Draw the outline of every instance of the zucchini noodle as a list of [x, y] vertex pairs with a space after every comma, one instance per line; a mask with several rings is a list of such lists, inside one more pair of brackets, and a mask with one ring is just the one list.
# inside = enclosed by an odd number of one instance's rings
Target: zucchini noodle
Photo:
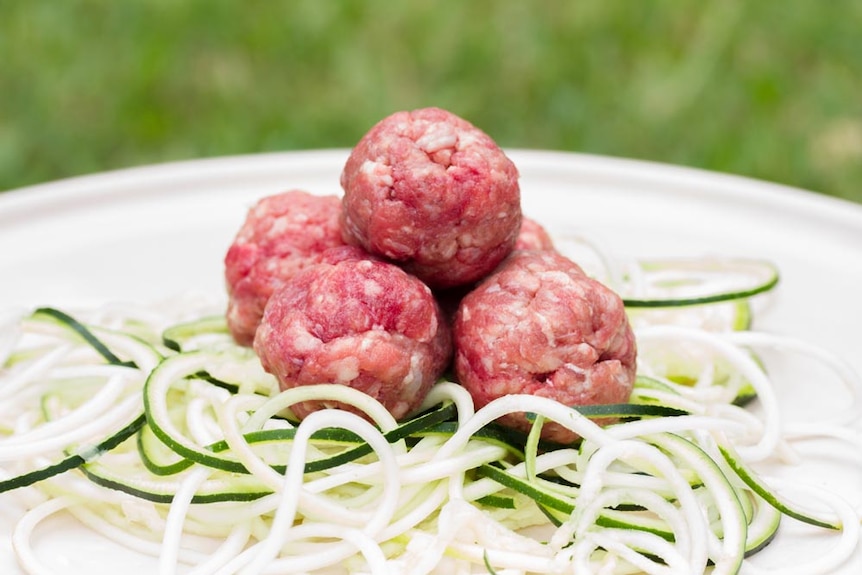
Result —
[[[858, 452], [862, 433], [845, 425], [857, 417], [862, 381], [849, 365], [826, 351], [792, 338], [750, 330], [753, 303], [767, 297], [779, 279], [774, 266], [758, 260], [655, 260], [625, 267], [599, 256], [628, 306], [639, 348], [638, 375], [629, 405], [570, 407], [537, 395], [505, 395], [478, 409], [467, 391], [454, 381], [438, 381], [415, 414], [399, 422], [376, 400], [351, 388], [323, 383], [281, 391], [250, 350], [233, 344], [218, 308], [172, 306], [168, 309], [114, 305], [72, 313], [46, 308], [3, 316], [0, 327], [0, 498], [14, 497], [28, 508], [13, 526], [12, 547], [21, 569], [29, 575], [53, 574], [52, 564], [33, 549], [38, 528], [52, 516], [65, 513], [103, 537], [153, 560], [159, 575], [244, 575], [278, 573], [423, 575], [439, 573], [568, 574], [831, 573], [860, 551], [860, 505], [854, 506], [838, 494], [767, 472], [800, 460], [798, 443], [823, 436]], [[779, 403], [781, 387], [760, 351], [816, 362], [840, 381], [853, 397], [828, 424], [783, 421]], [[831, 535], [829, 549], [807, 561], [765, 569], [756, 556], [776, 536], [783, 520], [800, 521]], [[567, 428], [583, 438], [573, 445], [551, 445], [540, 440], [541, 427], [549, 422]], [[322, 409], [298, 422], [290, 407], [309, 400], [338, 402], [351, 410]], [[526, 436], [498, 426], [498, 418], [524, 412], [534, 427]], [[616, 422], [602, 427], [594, 419]]]

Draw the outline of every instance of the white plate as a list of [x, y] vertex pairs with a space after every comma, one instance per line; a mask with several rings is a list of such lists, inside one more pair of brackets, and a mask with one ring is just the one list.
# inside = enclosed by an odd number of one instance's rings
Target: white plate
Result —
[[[509, 153], [521, 172], [523, 211], [543, 223], [555, 234], [584, 233], [599, 240], [610, 253], [623, 257], [717, 254], [753, 256], [773, 260], [783, 273], [776, 304], [756, 327], [799, 337], [837, 353], [862, 372], [860, 321], [862, 317], [862, 206], [748, 179], [650, 163], [562, 153], [513, 150]], [[191, 291], [217, 295], [222, 293], [222, 258], [249, 206], [259, 197], [293, 187], [320, 193], [340, 193], [338, 176], [348, 151], [330, 150], [205, 160], [118, 171], [0, 194], [0, 309], [43, 305], [62, 306], [95, 305], [115, 300], [149, 302]], [[155, 573], [155, 562], [122, 551], [61, 519], [50, 522], [37, 532], [37, 547], [53, 556], [58, 572], [74, 575], [113, 573], [120, 564], [127, 575]], [[794, 471], [794, 476], [837, 491], [857, 506], [862, 504], [862, 455], [837, 442], [805, 443], [806, 462]], [[786, 521], [777, 539], [754, 560], [759, 566], [791, 565], [832, 545], [835, 540]], [[794, 421], [821, 418], [843, 400], [822, 387], [791, 374], [781, 392], [785, 418]], [[0, 506], [0, 573], [19, 573], [8, 541], [12, 522], [20, 512], [13, 494], [2, 494]], [[839, 573], [862, 573], [862, 544], [856, 558]], [[854, 425], [862, 430], [862, 410]]]

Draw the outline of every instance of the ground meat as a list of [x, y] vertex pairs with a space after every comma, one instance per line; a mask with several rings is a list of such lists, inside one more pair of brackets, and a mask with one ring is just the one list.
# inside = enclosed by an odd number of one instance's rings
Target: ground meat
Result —
[[[358, 389], [377, 399], [397, 418], [402, 418], [419, 406], [430, 388], [448, 365], [451, 358], [451, 331], [428, 287], [393, 264], [371, 259], [329, 258], [327, 253], [323, 259], [334, 263], [323, 263], [301, 271], [270, 298], [254, 342], [254, 348], [260, 357], [264, 369], [275, 375], [283, 389], [316, 383], [339, 383]], [[334, 403], [304, 402], [291, 408], [300, 418], [315, 410], [330, 407], [350, 408]]]
[[317, 263], [321, 252], [344, 243], [341, 237], [339, 220], [340, 200], [337, 196], [316, 196], [299, 189], [263, 198], [249, 210], [247, 217], [225, 257], [225, 276], [229, 300], [227, 314], [227, 324], [236, 341], [242, 345], [251, 345], [265, 305], [272, 292], [304, 267]]
[[400, 112], [383, 119], [360, 140], [349, 156], [341, 176], [343, 190], [342, 230], [345, 241], [392, 260], [434, 288], [443, 288], [473, 283], [491, 272], [511, 251], [520, 228], [520, 194], [516, 167], [489, 136], [468, 122], [444, 110], [429, 108], [408, 112]]
[[513, 250], [553, 250], [554, 246], [550, 235], [541, 224], [530, 218], [526, 217], [522, 217], [521, 227]]
[[[459, 380], [471, 393], [478, 408], [503, 395], [523, 393], [549, 397], [568, 405], [604, 404], [628, 401], [635, 377], [636, 344], [620, 298], [608, 288], [585, 275], [577, 265], [554, 251], [519, 251], [512, 254], [504, 264], [461, 301], [454, 323], [455, 371]], [[577, 439], [576, 435], [556, 424], [547, 424], [542, 436], [549, 441], [568, 443]], [[521, 413], [503, 418], [502, 423], [526, 432], [531, 425]]]
[[[555, 249], [551, 238], [547, 231], [536, 221], [523, 216], [520, 231], [513, 251], [530, 250], [551, 250]], [[435, 295], [443, 310], [445, 316], [451, 320], [454, 316], [462, 298], [473, 289], [476, 284], [467, 284], [448, 289], [436, 290]]]

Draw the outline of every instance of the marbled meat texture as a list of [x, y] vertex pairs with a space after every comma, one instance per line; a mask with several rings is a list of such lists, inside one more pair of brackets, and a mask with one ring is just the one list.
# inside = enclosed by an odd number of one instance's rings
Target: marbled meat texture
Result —
[[409, 112], [400, 112], [383, 119], [362, 138], [351, 152], [341, 175], [341, 184], [344, 190], [342, 220], [345, 241], [392, 260], [434, 288], [445, 288], [473, 283], [492, 271], [511, 252], [520, 228], [520, 192], [516, 167], [489, 136], [465, 120], [441, 109], [428, 108]]
[[[622, 300], [610, 289], [585, 275], [579, 266], [555, 251], [516, 251], [490, 276], [462, 300], [454, 322], [455, 371], [459, 380], [470, 392], [478, 408], [501, 396], [521, 393], [552, 398], [566, 405], [608, 404], [628, 401], [634, 381], [636, 366], [636, 342], [626, 316]], [[542, 435], [547, 440], [568, 444], [578, 436], [556, 424], [546, 424]], [[505, 417], [500, 423], [527, 432], [531, 425], [522, 413]]]
[[[342, 384], [361, 390], [382, 403], [396, 419], [403, 418], [420, 405], [427, 393], [451, 360], [451, 331], [428, 287], [393, 264], [365, 258], [345, 258], [333, 264], [324, 263], [303, 270], [270, 298], [254, 342], [254, 347], [267, 371], [275, 375], [283, 389], [310, 384], [329, 383]], [[317, 409], [335, 407], [356, 411], [337, 402], [304, 402], [291, 408], [300, 418]]]
[[317, 196], [298, 189], [262, 198], [252, 207], [225, 256], [225, 274], [228, 297], [227, 323], [234, 338], [240, 345], [251, 345], [266, 303], [273, 292], [306, 266], [318, 263], [320, 254], [329, 248], [344, 245], [340, 232], [339, 215], [341, 207], [340, 198], [334, 195]]
[[522, 217], [521, 227], [513, 249], [516, 250], [551, 250], [555, 249], [552, 238], [545, 228], [534, 219], [526, 217]]

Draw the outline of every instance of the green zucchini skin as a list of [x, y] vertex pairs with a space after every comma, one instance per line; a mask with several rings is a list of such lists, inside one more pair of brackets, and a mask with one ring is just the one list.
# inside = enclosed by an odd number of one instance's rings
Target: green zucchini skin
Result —
[[[254, 362], [248, 351], [234, 347], [223, 316], [210, 316], [170, 326], [151, 338], [137, 333], [111, 332], [78, 319], [61, 310], [46, 307], [35, 310], [27, 320], [58, 328], [67, 342], [91, 349], [105, 364], [142, 372], [140, 413], [90, 446], [67, 445], [58, 462], [0, 481], [0, 493], [35, 485], [73, 471], [99, 486], [160, 505], [171, 505], [182, 483], [195, 469], [208, 468], [209, 476], [201, 482], [189, 502], [198, 505], [251, 502], [274, 494], [274, 490], [247, 468], [225, 440], [199, 443], [171, 411], [176, 402], [183, 406], [200, 394], [257, 395], [264, 401], [273, 390], [265, 380], [248, 382], [260, 376], [241, 367]], [[778, 497], [728, 444], [701, 445], [695, 433], [655, 432], [635, 438], [638, 442], [659, 450], [678, 465], [690, 489], [704, 499], [713, 499], [712, 511], [718, 515], [713, 527], [726, 549], [719, 560], [730, 573], [776, 538], [783, 516], [828, 529], [841, 529], [841, 525], [810, 516]], [[534, 513], [552, 526], [563, 526], [579, 513], [583, 504], [578, 478], [600, 447], [584, 439], [573, 445], [556, 445], [489, 423], [472, 435], [470, 446], [494, 448], [499, 454], [495, 460], [479, 462], [462, 475], [466, 486], [482, 485], [482, 492], [470, 502], [489, 513]], [[659, 377], [639, 375], [632, 403], [574, 407], [580, 416], [592, 419], [616, 419], [619, 426], [634, 421], [662, 421], [696, 414], [686, 408], [678, 389], [695, 386], [688, 365]], [[713, 305], [733, 305], [732, 330], [750, 330], [752, 318], [751, 298], [771, 291], [778, 283], [778, 272], [769, 265], [746, 262], [760, 279], [742, 288], [693, 297], [624, 298], [629, 314], [665, 309], [680, 311]], [[313, 433], [310, 442], [324, 455], [305, 460], [303, 473], [310, 481], [351, 465], [373, 462], [376, 456], [371, 446], [354, 433], [334, 426]], [[400, 445], [407, 453], [428, 441], [444, 443], [459, 431], [459, 407], [453, 401], [442, 401], [382, 432], [389, 445]], [[639, 531], [672, 543], [677, 539], [673, 527], [641, 504], [625, 502], [602, 509], [594, 523], [598, 529]], [[298, 423], [287, 414], [272, 415], [270, 427], [242, 433], [242, 441], [268, 455], [260, 455], [275, 473], [286, 474], [285, 457], [269, 455], [289, 452], [295, 442]], [[571, 478], [557, 468], [536, 471], [538, 458], [565, 450], [577, 452], [579, 459], [570, 465]], [[741, 406], [757, 398], [752, 386], [741, 385], [731, 403]], [[648, 467], [627, 470], [647, 482], [661, 479]], [[527, 418], [540, 426], [544, 418], [527, 411]], [[656, 562], [661, 559], [642, 548], [636, 551]], [[678, 505], [675, 495], [661, 495], [669, 505]], [[647, 271], [656, 271], [666, 263], [651, 262]], [[489, 555], [484, 556], [488, 572], [495, 572]], [[136, 346], [135, 362], [124, 346]], [[130, 465], [126, 456], [137, 453], [138, 461]], [[123, 338], [123, 346], [112, 346], [115, 337]]]

